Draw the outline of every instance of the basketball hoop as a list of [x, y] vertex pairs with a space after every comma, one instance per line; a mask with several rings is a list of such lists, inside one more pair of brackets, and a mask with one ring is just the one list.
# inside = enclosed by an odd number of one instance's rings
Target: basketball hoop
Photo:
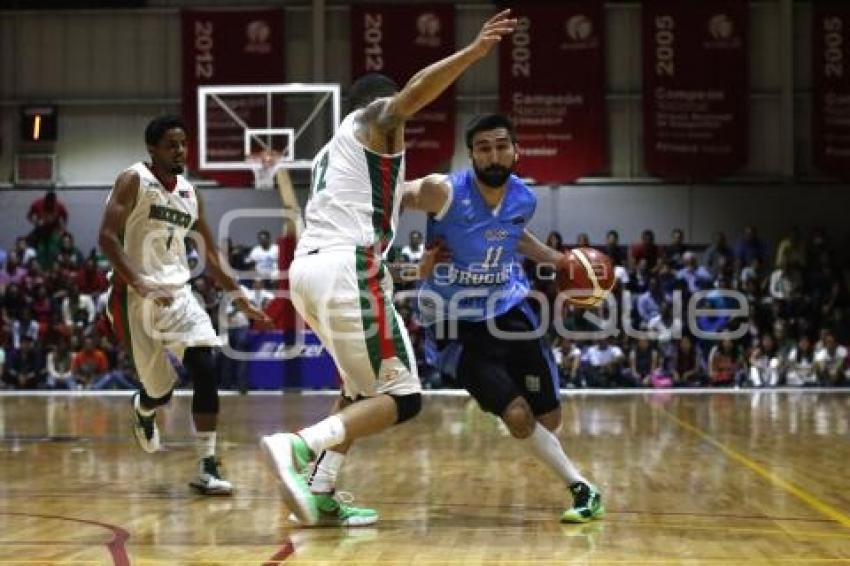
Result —
[[256, 189], [270, 190], [275, 188], [275, 174], [282, 165], [285, 160], [284, 154], [275, 150], [266, 149], [250, 154], [247, 160], [254, 174], [254, 185]]

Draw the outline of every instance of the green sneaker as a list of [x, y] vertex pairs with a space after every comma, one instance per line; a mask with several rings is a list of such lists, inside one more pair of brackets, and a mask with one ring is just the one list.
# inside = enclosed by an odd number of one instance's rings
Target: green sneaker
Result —
[[[347, 492], [340, 491], [335, 493], [327, 494], [314, 494], [319, 517], [314, 526], [327, 527], [361, 527], [375, 524], [379, 518], [378, 512], [373, 509], [355, 507], [350, 505], [353, 501], [353, 497]], [[289, 519], [300, 523], [297, 517], [293, 514]]]
[[310, 491], [306, 481], [302, 474], [306, 469], [312, 457], [312, 453], [304, 441], [299, 436], [289, 433], [274, 434], [261, 438], [261, 446], [264, 451], [275, 474], [280, 482], [281, 493], [286, 504], [302, 525], [315, 525], [319, 517], [316, 497]]
[[595, 487], [582, 482], [576, 482], [569, 487], [573, 497], [573, 505], [562, 514], [560, 521], [564, 523], [586, 523], [592, 520], [602, 518], [606, 512], [601, 500], [601, 495]]

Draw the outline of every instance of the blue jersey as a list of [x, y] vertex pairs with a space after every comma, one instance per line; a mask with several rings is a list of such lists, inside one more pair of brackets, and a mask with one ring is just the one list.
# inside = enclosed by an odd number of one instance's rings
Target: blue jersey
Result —
[[495, 210], [487, 206], [475, 183], [475, 171], [468, 169], [450, 174], [448, 181], [451, 188], [450, 201], [440, 215], [429, 218], [427, 230], [427, 240], [444, 239], [453, 258], [449, 265], [439, 265], [431, 277], [423, 283], [419, 296], [420, 309], [426, 324], [448, 319], [479, 321], [499, 316], [523, 301], [529, 292], [529, 283], [521, 265], [522, 257], [516, 252], [519, 241], [536, 208], [536, 194], [517, 177], [511, 174], [501, 203]]

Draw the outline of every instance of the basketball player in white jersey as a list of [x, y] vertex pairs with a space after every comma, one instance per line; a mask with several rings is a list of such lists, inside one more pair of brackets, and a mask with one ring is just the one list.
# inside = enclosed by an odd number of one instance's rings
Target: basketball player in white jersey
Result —
[[[349, 92], [351, 110], [332, 139], [313, 160], [312, 194], [305, 213], [306, 228], [300, 240], [289, 273], [293, 304], [334, 358], [343, 381], [342, 395], [333, 415], [296, 433], [280, 433], [264, 437], [261, 443], [279, 480], [284, 500], [301, 524], [358, 526], [375, 523], [378, 512], [342, 504], [333, 497], [336, 476], [352, 441], [384, 430], [414, 417], [421, 409], [421, 387], [411, 346], [403, 321], [393, 305], [391, 278], [382, 259], [392, 241], [399, 213], [404, 172], [404, 123], [435, 99], [471, 65], [488, 54], [493, 46], [515, 29], [516, 21], [506, 9], [485, 22], [476, 39], [464, 48], [418, 72], [400, 91], [388, 77], [373, 73], [356, 80]], [[309, 485], [301, 474], [314, 458], [318, 458]]]
[[183, 176], [187, 145], [185, 127], [178, 117], [163, 116], [150, 122], [144, 133], [151, 162], [138, 162], [120, 174], [108, 198], [99, 236], [99, 245], [113, 266], [108, 312], [115, 332], [124, 343], [135, 364], [142, 387], [132, 398], [133, 428], [136, 439], [143, 450], [152, 454], [161, 448], [155, 417], [155, 410], [169, 401], [177, 379], [169, 357], [181, 358], [193, 383], [192, 409], [199, 460], [198, 474], [189, 484], [202, 493], [212, 495], [231, 494], [233, 485], [221, 477], [215, 455], [217, 417], [219, 406], [215, 366], [212, 348], [220, 344], [209, 317], [191, 292], [184, 239], [192, 230], [203, 240], [207, 271], [228, 292], [234, 293], [236, 306], [261, 326], [270, 326], [270, 319], [252, 306], [235, 281], [223, 270], [214, 238], [204, 218], [201, 197]]

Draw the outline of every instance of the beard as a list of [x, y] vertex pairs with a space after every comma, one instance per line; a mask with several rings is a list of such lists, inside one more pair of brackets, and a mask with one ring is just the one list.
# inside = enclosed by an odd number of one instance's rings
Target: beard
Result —
[[170, 173], [174, 175], [178, 175], [183, 173], [184, 171], [184, 166], [180, 165], [173, 165], [170, 169]]
[[474, 171], [477, 178], [480, 182], [489, 187], [495, 188], [500, 187], [507, 181], [512, 172], [512, 168], [494, 164], [486, 168], [482, 169], [474, 165], [473, 166]]

